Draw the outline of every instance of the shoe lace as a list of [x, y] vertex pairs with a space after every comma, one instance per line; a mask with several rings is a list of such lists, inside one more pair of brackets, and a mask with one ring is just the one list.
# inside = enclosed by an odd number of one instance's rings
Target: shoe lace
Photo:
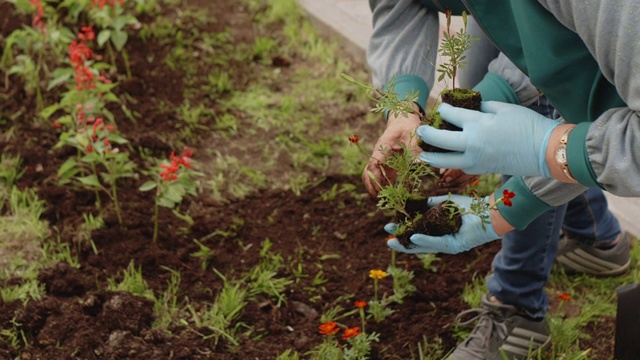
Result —
[[[466, 352], [474, 358], [483, 358], [489, 349], [492, 337], [496, 337], [500, 339], [505, 339], [508, 334], [507, 326], [504, 321], [496, 320], [502, 318], [501, 314], [490, 309], [482, 308], [476, 308], [463, 311], [456, 316], [456, 324], [459, 326], [466, 326], [476, 321], [478, 322], [471, 333], [458, 348], [458, 349]], [[470, 314], [476, 314], [467, 320], [461, 321]]]

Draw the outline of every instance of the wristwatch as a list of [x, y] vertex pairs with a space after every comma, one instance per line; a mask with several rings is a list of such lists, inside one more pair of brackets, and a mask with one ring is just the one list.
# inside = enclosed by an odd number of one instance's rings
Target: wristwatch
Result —
[[568, 128], [562, 136], [560, 140], [560, 144], [556, 150], [555, 155], [555, 159], [557, 164], [561, 166], [562, 171], [563, 171], [567, 178], [574, 182], [578, 182], [572, 175], [569, 169], [568, 165], [567, 156], [567, 152], [566, 152], [569, 134], [573, 128]]

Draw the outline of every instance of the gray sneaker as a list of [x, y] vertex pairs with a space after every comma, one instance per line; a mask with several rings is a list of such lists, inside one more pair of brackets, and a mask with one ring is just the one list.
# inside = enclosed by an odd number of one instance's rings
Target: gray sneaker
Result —
[[[540, 351], [550, 348], [551, 340], [546, 319], [535, 321], [520, 315], [516, 308], [510, 305], [493, 304], [485, 294], [482, 299], [481, 308], [467, 310], [459, 314], [457, 318], [459, 325], [467, 325], [474, 321], [479, 320], [469, 336], [449, 355], [448, 360], [507, 360], [535, 358]], [[477, 313], [474, 317], [461, 323], [460, 319], [471, 313]]]
[[567, 274], [584, 273], [597, 276], [616, 276], [624, 273], [630, 268], [630, 234], [623, 232], [619, 235], [620, 240], [614, 247], [605, 250], [580, 244], [568, 234], [564, 234], [559, 241], [556, 261], [560, 268], [564, 269]]

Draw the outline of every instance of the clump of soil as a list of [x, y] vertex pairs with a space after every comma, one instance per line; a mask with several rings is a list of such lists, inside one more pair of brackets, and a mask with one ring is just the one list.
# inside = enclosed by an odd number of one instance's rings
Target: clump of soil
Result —
[[[480, 111], [482, 98], [480, 92], [464, 88], [457, 88], [453, 89], [446, 89], [441, 94], [442, 102], [457, 107], [473, 110]], [[442, 118], [435, 108], [432, 112], [426, 115], [426, 120], [424, 124], [443, 130], [456, 131], [461, 131], [462, 129], [448, 122]], [[450, 152], [450, 150], [444, 149], [419, 141], [419, 145], [423, 151], [430, 152]]]
[[[435, 236], [440, 236], [457, 232], [461, 226], [461, 216], [457, 210], [455, 203], [448, 201], [442, 203], [435, 207], [431, 208], [427, 206], [428, 197], [423, 199], [415, 199], [408, 201], [407, 208], [412, 208], [408, 212], [414, 220], [407, 229], [400, 234], [396, 234], [401, 244], [408, 248], [412, 247], [409, 239], [413, 234], [418, 233]], [[480, 93], [471, 89], [461, 88], [447, 89], [441, 93], [442, 101], [453, 106], [480, 111], [482, 98]], [[461, 131], [462, 129], [444, 120], [436, 110], [426, 115], [426, 120], [424, 124], [443, 130], [456, 131]], [[421, 149], [427, 152], [450, 152], [450, 150], [443, 149], [426, 143], [420, 140], [418, 142]], [[402, 223], [407, 218], [403, 217], [403, 219], [396, 219]], [[450, 214], [454, 211], [454, 215]]]
[[[412, 217], [415, 221], [410, 227], [400, 233], [396, 233], [399, 242], [407, 248], [411, 248], [412, 244], [410, 237], [416, 233], [433, 236], [440, 236], [457, 232], [462, 225], [462, 216], [458, 211], [455, 203], [448, 200], [430, 208], [427, 205], [428, 198], [423, 199], [412, 199], [408, 201], [405, 209]], [[396, 220], [399, 224], [407, 220], [405, 215]]]

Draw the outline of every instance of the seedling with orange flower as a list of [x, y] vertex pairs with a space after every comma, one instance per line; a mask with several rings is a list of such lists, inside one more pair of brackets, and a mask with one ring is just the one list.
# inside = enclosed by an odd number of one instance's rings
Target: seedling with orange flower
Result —
[[[351, 327], [341, 325], [334, 321], [328, 321], [319, 325], [318, 329], [318, 333], [325, 336], [322, 342], [306, 354], [311, 356], [311, 358], [318, 359], [354, 360], [367, 358], [371, 350], [371, 342], [375, 341], [379, 341], [379, 334], [375, 333], [367, 334], [360, 330], [359, 326]], [[342, 334], [338, 335], [342, 330]]]
[[159, 165], [157, 171], [152, 174], [155, 179], [146, 182], [140, 186], [139, 190], [144, 192], [156, 189], [156, 196], [154, 210], [154, 225], [153, 242], [157, 241], [158, 234], [159, 212], [159, 207], [163, 207], [171, 209], [177, 215], [175, 207], [180, 204], [185, 196], [190, 195], [197, 196], [197, 185], [193, 178], [194, 175], [199, 175], [200, 173], [194, 171], [192, 162], [193, 150], [186, 146], [178, 156], [173, 151], [170, 155], [170, 162], [164, 162]]
[[361, 321], [361, 323], [362, 331], [365, 332], [365, 325], [366, 321], [365, 308], [368, 305], [366, 301], [362, 300], [356, 300], [354, 304], [355, 306], [358, 310]]
[[369, 273], [369, 277], [373, 280], [374, 294], [374, 298], [368, 303], [369, 307], [369, 312], [372, 316], [376, 322], [380, 322], [385, 318], [393, 313], [395, 311], [388, 307], [393, 301], [389, 297], [383, 296], [379, 299], [378, 293], [378, 289], [379, 281], [383, 279], [388, 276], [388, 272], [378, 269], [372, 269]]

